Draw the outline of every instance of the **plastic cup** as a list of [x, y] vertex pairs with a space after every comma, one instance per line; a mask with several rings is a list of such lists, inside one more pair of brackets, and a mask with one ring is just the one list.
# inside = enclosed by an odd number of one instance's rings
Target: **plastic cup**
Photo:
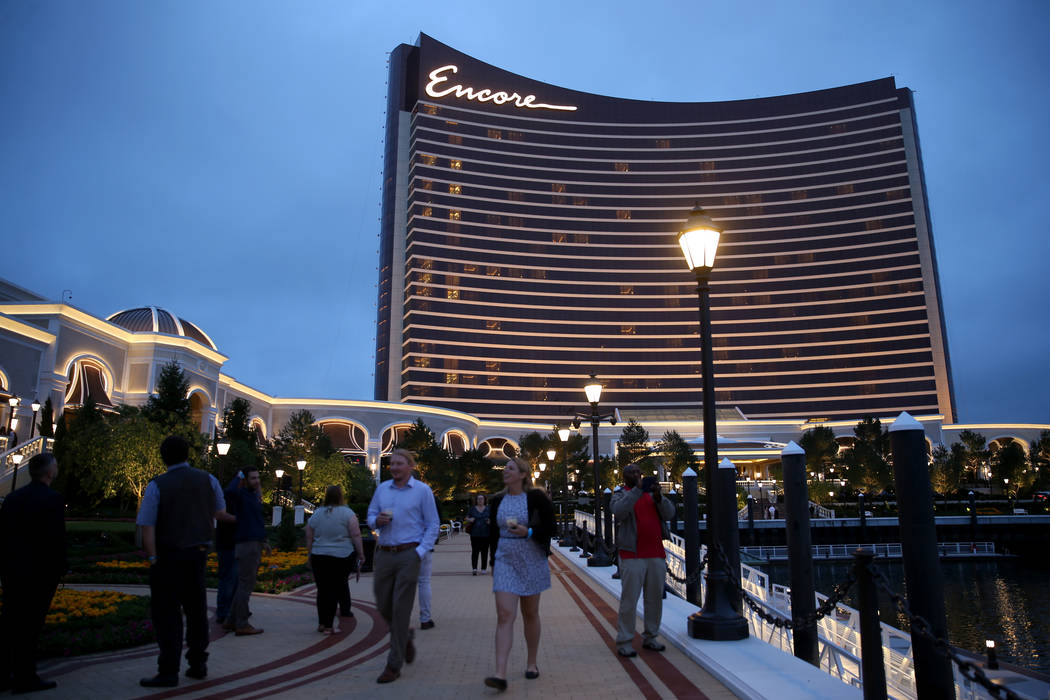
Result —
[[513, 517], [508, 517], [506, 520], [506, 527], [511, 528], [517, 526], [518, 522], [517, 518]]

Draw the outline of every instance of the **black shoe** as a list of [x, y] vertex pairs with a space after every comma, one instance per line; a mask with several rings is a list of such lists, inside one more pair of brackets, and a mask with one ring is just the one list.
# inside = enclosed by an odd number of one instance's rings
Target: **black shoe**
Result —
[[504, 679], [493, 677], [486, 677], [483, 683], [488, 687], [494, 688], [502, 692], [507, 689], [507, 681]]
[[435, 627], [435, 624], [433, 620], [429, 620], [420, 624], [420, 629], [423, 630], [431, 629]]
[[526, 679], [537, 679], [540, 674], [538, 667], [536, 671], [530, 670], [526, 670], [524, 675]]
[[57, 682], [53, 681], [46, 681], [38, 678], [26, 684], [19, 684], [17, 683], [12, 686], [12, 694], [22, 694], [53, 689], [57, 687]]
[[618, 649], [618, 654], [623, 657], [632, 658], [637, 656], [637, 652], [633, 648], [629, 647], [622, 647]]
[[140, 686], [145, 687], [177, 687], [178, 683], [178, 676], [173, 674], [159, 674], [151, 678], [144, 678], [140, 680]]
[[654, 640], [648, 640], [642, 643], [643, 648], [658, 652], [663, 652], [667, 647], [663, 644]]
[[204, 664], [197, 666], [190, 666], [185, 672], [186, 676], [193, 679], [202, 680], [206, 678], [207, 674], [207, 668]]

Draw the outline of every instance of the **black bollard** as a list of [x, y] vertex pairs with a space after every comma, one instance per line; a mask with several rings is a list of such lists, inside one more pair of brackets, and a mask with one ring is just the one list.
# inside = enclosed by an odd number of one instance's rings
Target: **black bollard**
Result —
[[794, 655], [819, 668], [818, 631], [815, 616], [815, 598], [812, 561], [812, 539], [810, 527], [809, 497], [806, 481], [805, 451], [794, 442], [790, 442], [780, 454], [783, 471], [786, 538], [789, 552], [791, 600]]
[[[936, 530], [924, 432], [922, 425], [903, 411], [889, 428], [898, 505], [898, 515], [908, 603], [912, 614], [925, 619], [933, 636], [947, 640], [947, 630], [942, 575], [939, 564]], [[955, 697], [953, 674], [950, 660], [939, 652], [933, 642], [919, 634], [913, 624], [911, 634], [917, 696], [919, 700]]]
[[683, 488], [683, 518], [685, 558], [686, 594], [686, 599], [695, 605], [701, 605], [699, 579], [696, 575], [699, 567], [699, 556], [700, 544], [699, 540], [698, 489], [698, 480], [697, 473], [691, 468], [687, 468], [682, 474]]
[[752, 546], [756, 544], [755, 540], [754, 513], [754, 499], [752, 495], [748, 494], [747, 499], [747, 515], [749, 534], [749, 541]]
[[878, 595], [874, 579], [870, 569], [874, 556], [872, 550], [865, 548], [858, 548], [854, 554], [854, 574], [857, 584], [857, 600], [860, 619], [863, 694], [864, 700], [885, 700], [887, 697], [885, 671], [878, 605]]

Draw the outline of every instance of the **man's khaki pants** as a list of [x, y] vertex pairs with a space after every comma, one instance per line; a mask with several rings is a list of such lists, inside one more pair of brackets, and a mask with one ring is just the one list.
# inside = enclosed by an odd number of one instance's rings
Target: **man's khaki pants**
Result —
[[643, 641], [655, 640], [659, 633], [662, 615], [662, 602], [666, 570], [666, 561], [662, 558], [620, 558], [621, 594], [618, 619], [618, 631], [616, 643], [619, 649], [631, 648], [636, 626], [636, 611], [639, 595], [643, 593], [644, 621]]
[[377, 549], [374, 556], [374, 566], [373, 577], [375, 598], [378, 610], [389, 626], [391, 639], [387, 665], [391, 669], [400, 670], [404, 662], [405, 652], [409, 638], [411, 615], [414, 604], [421, 561], [415, 549], [411, 548], [398, 552], [388, 552]]

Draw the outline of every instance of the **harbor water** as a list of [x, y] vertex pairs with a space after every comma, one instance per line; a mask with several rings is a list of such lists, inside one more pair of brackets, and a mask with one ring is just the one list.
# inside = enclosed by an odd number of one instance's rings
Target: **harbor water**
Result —
[[[949, 640], [953, 645], [983, 655], [985, 650], [985, 640], [994, 639], [999, 659], [1050, 675], [1050, 562], [1028, 559], [1002, 558], [991, 560], [942, 560], [939, 564], [943, 575]], [[815, 561], [814, 578], [816, 591], [828, 594], [847, 577], [852, 563]], [[906, 593], [902, 561], [876, 560], [877, 565], [889, 581], [892, 588], [902, 594]], [[908, 632], [907, 622], [885, 595], [880, 594], [880, 616], [883, 622]], [[757, 567], [769, 573], [772, 583], [789, 585], [789, 570], [787, 562], [777, 562]], [[852, 592], [843, 602], [855, 608]]]

